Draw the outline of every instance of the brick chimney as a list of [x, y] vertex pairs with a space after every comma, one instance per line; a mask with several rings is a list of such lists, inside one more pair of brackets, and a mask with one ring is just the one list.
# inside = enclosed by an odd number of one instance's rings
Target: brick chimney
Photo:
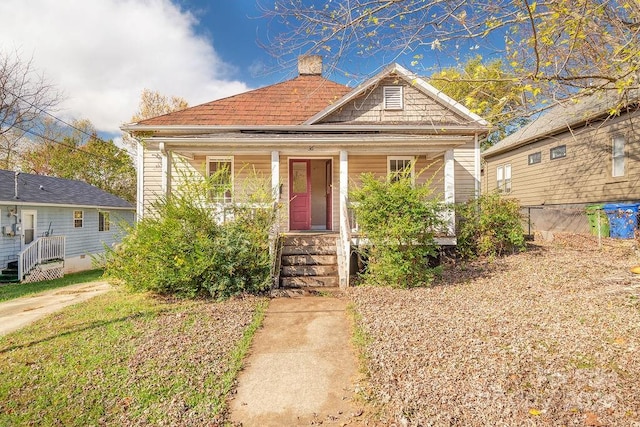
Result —
[[299, 75], [322, 75], [322, 57], [319, 55], [304, 55], [298, 57], [298, 67]]

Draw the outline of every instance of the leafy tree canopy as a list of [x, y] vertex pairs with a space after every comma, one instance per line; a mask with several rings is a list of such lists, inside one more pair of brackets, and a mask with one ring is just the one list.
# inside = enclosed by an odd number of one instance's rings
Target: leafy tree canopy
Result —
[[498, 0], [487, 2], [448, 0], [353, 0], [349, 1], [278, 0], [263, 7], [264, 15], [284, 25], [287, 30], [269, 35], [268, 45], [277, 57], [293, 59], [292, 55], [311, 53], [321, 54], [330, 59], [334, 66], [341, 66], [340, 59], [384, 55], [388, 63], [403, 55], [413, 57], [413, 66], [427, 65], [440, 51], [458, 59], [461, 49], [478, 49], [502, 57], [521, 86], [541, 91], [551, 99], [574, 95], [582, 89], [618, 91], [622, 105], [624, 95], [640, 86], [640, 2], [632, 0]]
[[22, 157], [22, 169], [27, 172], [69, 179], [81, 180], [127, 200], [131, 202], [135, 202], [136, 186], [136, 175], [132, 159], [125, 149], [117, 147], [112, 140], [106, 141], [99, 139], [95, 129], [88, 120], [74, 122], [72, 127], [66, 131], [50, 121], [45, 125], [42, 133], [39, 137], [38, 144], [27, 150]]
[[430, 83], [454, 99], [462, 103], [471, 111], [481, 116], [497, 128], [483, 143], [485, 147], [493, 144], [527, 121], [523, 117], [527, 109], [533, 109], [539, 94], [539, 88], [535, 89], [529, 85], [522, 85], [504, 66], [502, 60], [498, 59], [483, 63], [482, 57], [478, 55], [470, 59], [459, 68], [452, 67], [441, 70], [431, 76]]

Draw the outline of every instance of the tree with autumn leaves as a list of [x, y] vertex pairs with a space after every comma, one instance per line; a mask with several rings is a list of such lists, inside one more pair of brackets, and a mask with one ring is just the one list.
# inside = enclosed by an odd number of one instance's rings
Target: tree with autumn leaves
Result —
[[25, 172], [83, 181], [133, 203], [136, 197], [136, 175], [132, 160], [130, 156], [125, 149], [119, 147], [111, 140], [106, 141], [99, 138], [93, 125], [87, 120], [75, 121], [69, 126], [61, 126], [53, 120], [44, 120], [46, 132], [34, 139], [32, 147], [22, 154], [21, 167]]
[[[576, 98], [598, 91], [612, 91], [618, 95], [619, 103], [612, 109], [612, 113], [626, 104], [628, 95], [640, 89], [640, 2], [635, 0], [498, 0], [487, 2], [448, 0], [352, 0], [348, 2], [299, 0], [278, 0], [262, 7], [264, 16], [281, 24], [270, 28], [286, 28], [268, 36], [270, 43], [266, 46], [277, 58], [295, 60], [295, 56], [309, 53], [322, 54], [331, 66], [340, 70], [346, 61], [382, 55], [393, 60], [401, 56], [410, 57], [414, 68], [428, 70], [443, 54], [463, 65], [436, 71], [432, 83], [478, 112], [486, 114], [505, 129], [514, 125], [511, 119], [521, 119], [554, 104], [555, 100], [569, 97]], [[479, 61], [474, 55], [481, 52], [491, 61]], [[485, 108], [476, 103], [485, 101], [492, 105]], [[503, 93], [504, 85], [511, 88]]]

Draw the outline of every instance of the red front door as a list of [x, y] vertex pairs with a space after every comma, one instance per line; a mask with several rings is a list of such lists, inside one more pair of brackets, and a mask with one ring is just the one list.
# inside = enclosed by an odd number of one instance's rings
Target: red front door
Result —
[[291, 159], [289, 166], [289, 178], [290, 198], [289, 202], [290, 230], [307, 230], [311, 229], [311, 175], [310, 160]]

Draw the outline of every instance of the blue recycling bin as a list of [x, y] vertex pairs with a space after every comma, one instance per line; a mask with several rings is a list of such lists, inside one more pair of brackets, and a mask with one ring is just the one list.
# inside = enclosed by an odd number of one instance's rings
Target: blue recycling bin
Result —
[[638, 226], [638, 213], [640, 204], [636, 203], [612, 203], [603, 205], [603, 209], [609, 219], [610, 231], [610, 237], [621, 239], [629, 239], [634, 238], [636, 230]]

